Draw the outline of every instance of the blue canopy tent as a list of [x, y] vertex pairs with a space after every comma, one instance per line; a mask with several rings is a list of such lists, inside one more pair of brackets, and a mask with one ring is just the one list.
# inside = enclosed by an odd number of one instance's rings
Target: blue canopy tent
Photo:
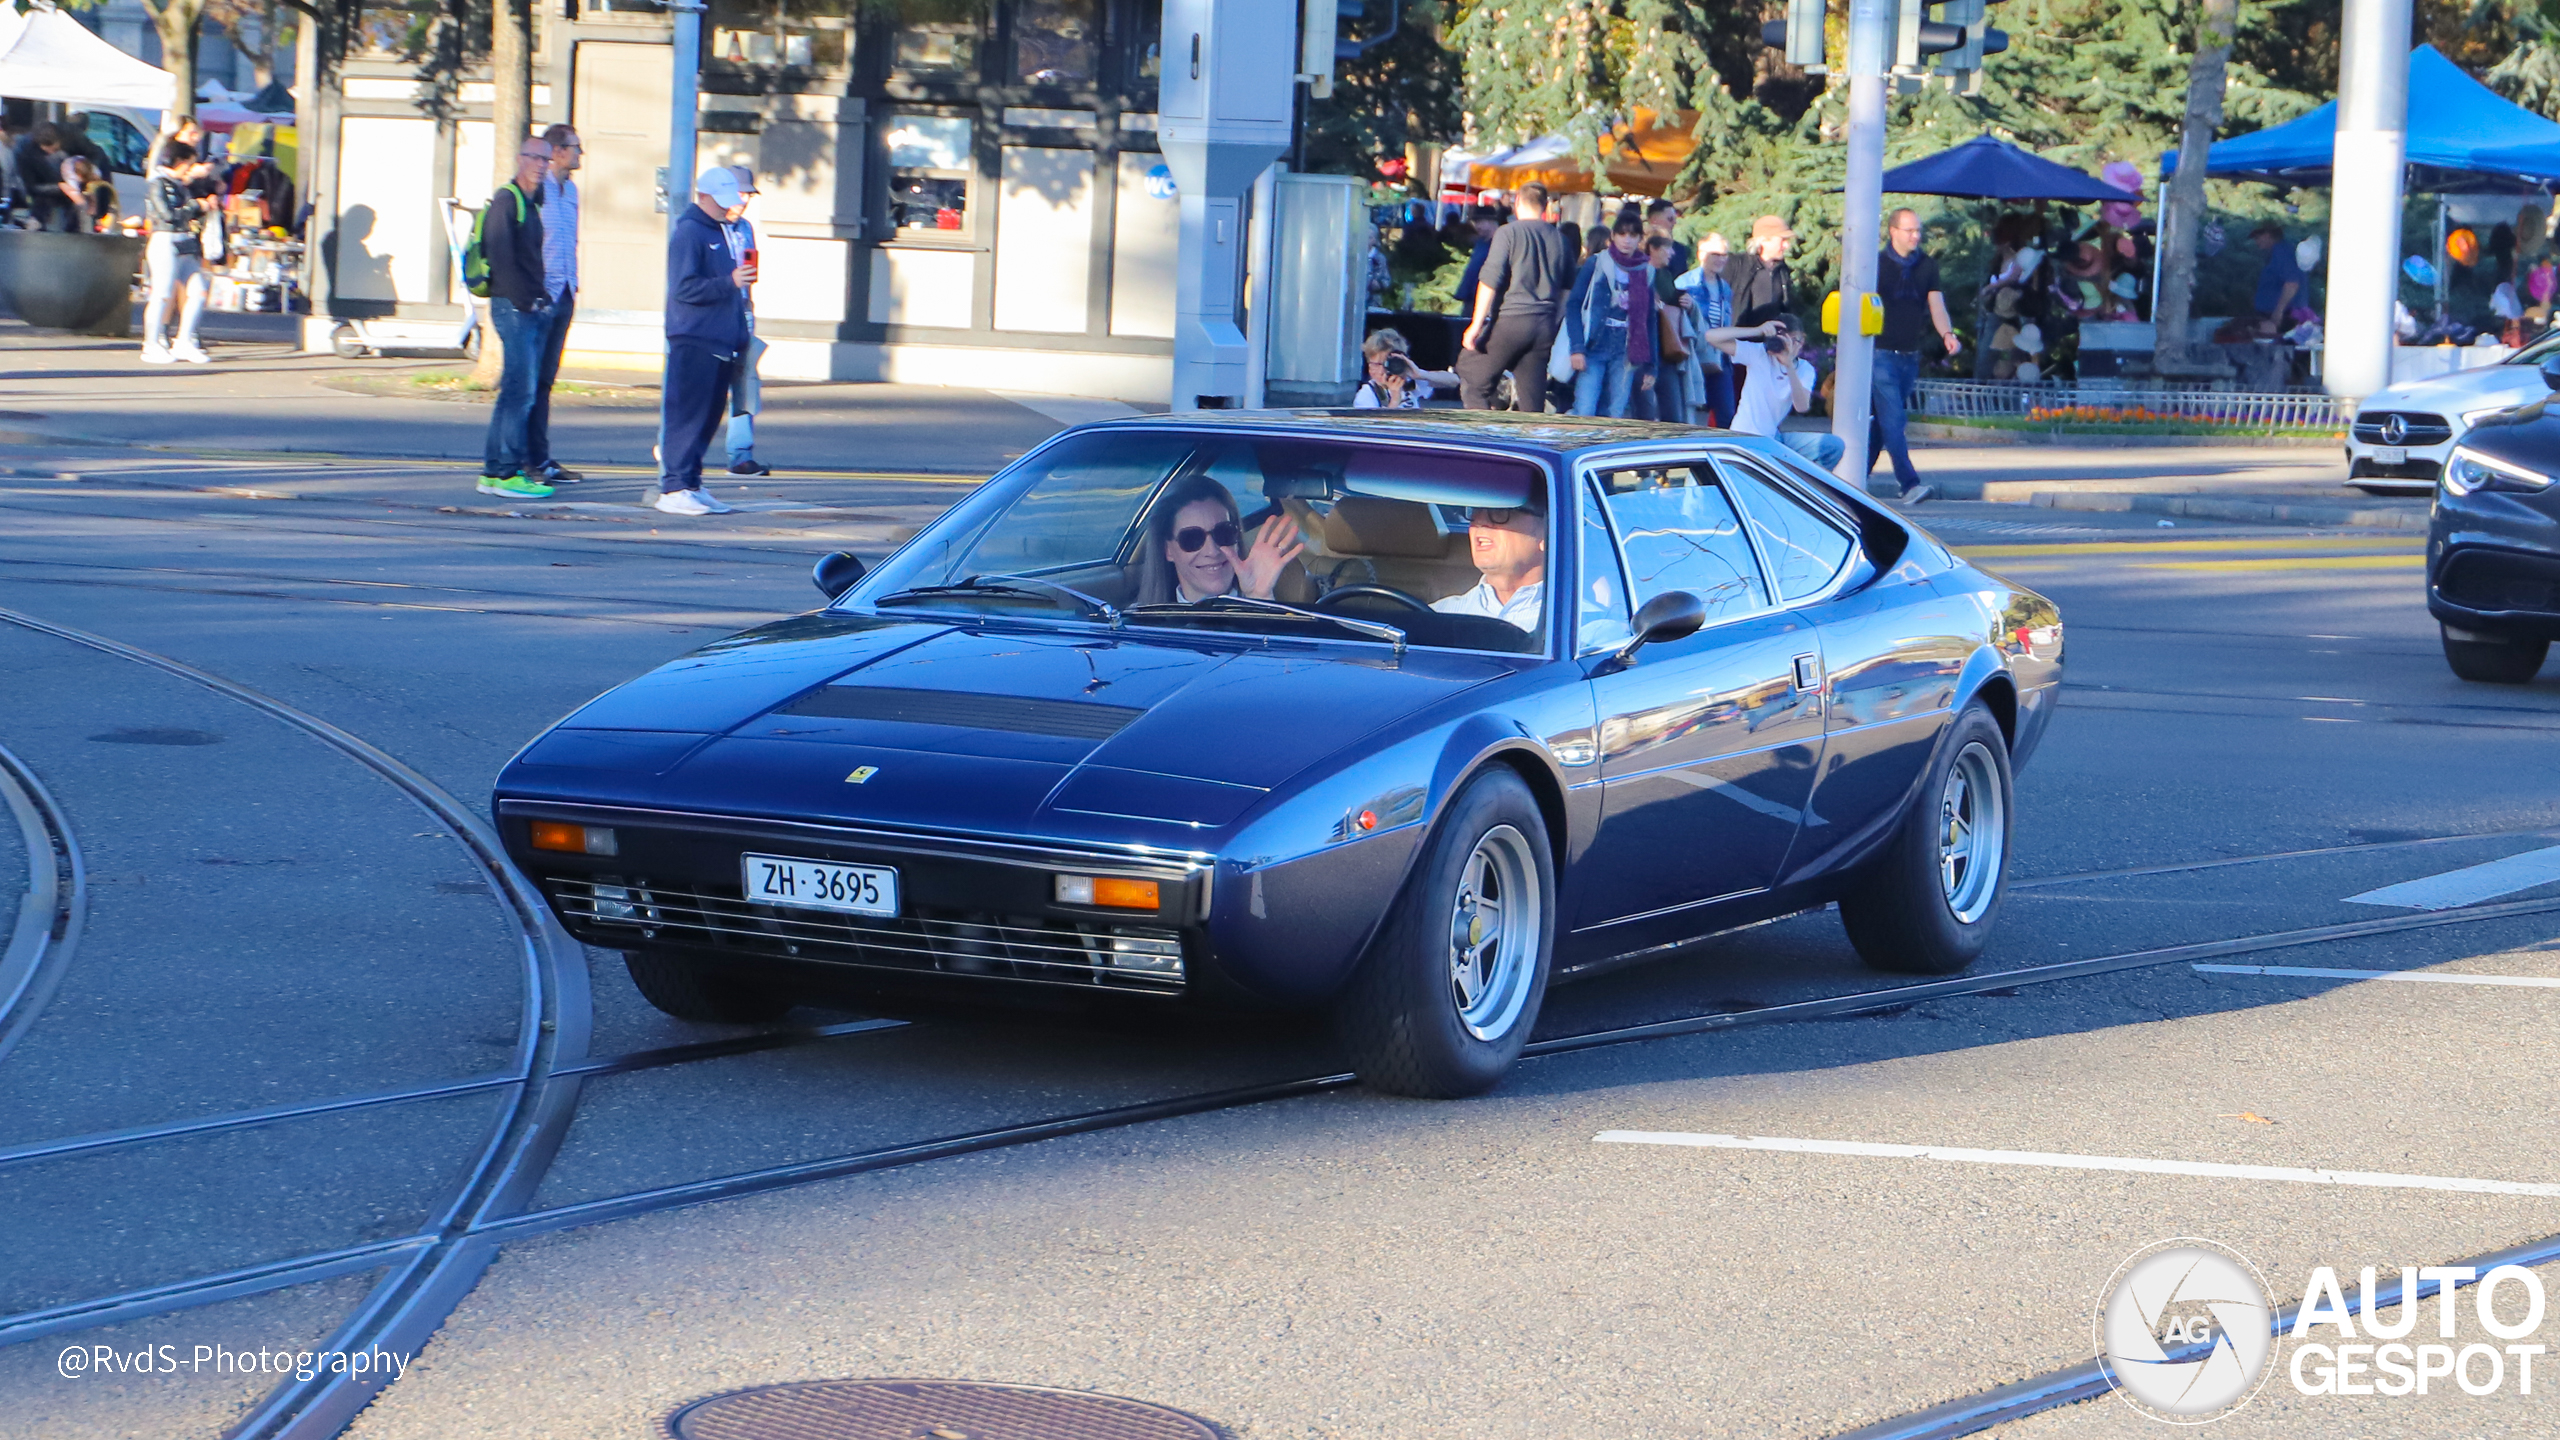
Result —
[[[2408, 192], [2530, 192], [2560, 179], [2560, 125], [2515, 105], [2492, 92], [2428, 45], [2413, 51], [2409, 61], [2407, 128]], [[2213, 178], [2251, 180], [2286, 186], [2324, 186], [2329, 183], [2336, 127], [2335, 100], [2293, 121], [2210, 145], [2206, 172]], [[2160, 172], [2164, 180], [2177, 169], [2177, 151], [2162, 155]]]
[[2135, 199], [2129, 193], [2072, 168], [2035, 155], [1986, 133], [1945, 151], [1885, 171], [1882, 188], [1885, 192], [2003, 200], [2047, 199], [2082, 204]]

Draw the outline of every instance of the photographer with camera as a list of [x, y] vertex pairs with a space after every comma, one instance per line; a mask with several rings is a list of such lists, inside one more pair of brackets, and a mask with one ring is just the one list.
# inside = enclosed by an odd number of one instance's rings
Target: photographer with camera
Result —
[[1810, 411], [1816, 377], [1812, 366], [1801, 358], [1805, 343], [1799, 322], [1793, 316], [1782, 314], [1761, 324], [1734, 332], [1738, 336], [1758, 336], [1756, 340], [1736, 338], [1735, 355], [1754, 378], [1741, 394], [1733, 429], [1739, 432], [1772, 438], [1825, 469], [1836, 466], [1845, 452], [1845, 442], [1828, 431], [1785, 431], [1782, 427], [1786, 414]]
[[1352, 399], [1353, 408], [1419, 409], [1439, 389], [1454, 389], [1460, 384], [1455, 372], [1422, 370], [1409, 356], [1409, 341], [1392, 327], [1371, 334], [1361, 345], [1368, 375]]

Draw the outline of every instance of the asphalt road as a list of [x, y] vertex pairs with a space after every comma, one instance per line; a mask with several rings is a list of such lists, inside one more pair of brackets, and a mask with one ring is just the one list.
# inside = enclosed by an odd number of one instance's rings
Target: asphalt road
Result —
[[[1102, 1390], [1180, 1406], [1248, 1437], [1832, 1436], [2088, 1360], [2099, 1293], [2137, 1248], [2177, 1235], [2233, 1246], [2291, 1303], [2314, 1267], [2441, 1265], [2560, 1234], [2560, 1148], [2546, 1115], [2560, 1067], [2560, 884], [2526, 884], [2441, 912], [2350, 897], [2560, 845], [2560, 668], [2516, 690], [2464, 685], [2446, 671], [2422, 608], [2412, 536], [2262, 529], [1964, 503], [1924, 512], [1945, 538], [2057, 599], [2068, 622], [2071, 686], [2051, 736], [2020, 777], [2013, 887], [1976, 993], [1839, 1006], [1859, 1012], [1546, 1054], [1480, 1101], [1424, 1105], [1343, 1088], [542, 1232], [566, 1207], [1051, 1117], [1338, 1071], [1321, 1031], [1292, 1023], [1149, 1030], [948, 1020], [882, 1027], [808, 1010], [772, 1033], [679, 1024], [645, 1007], [609, 955], [591, 954], [592, 1057], [641, 1057], [590, 1077], [528, 1213], [432, 1343], [348, 1432], [365, 1440], [644, 1436], [680, 1402], [747, 1384], [843, 1376], [957, 1376]], [[214, 1370], [63, 1376], [65, 1346], [314, 1349], [360, 1308], [371, 1282], [466, 1189], [505, 1092], [484, 1085], [525, 1042], [522, 944], [449, 826], [347, 751], [184, 677], [0, 622], [0, 739], [54, 790], [88, 867], [88, 931], [0, 1080], [0, 1336], [0, 1431], [48, 1436], [217, 1434], [279, 1379]], [[926, 479], [807, 478], [781, 507], [676, 530], [595, 511], [532, 519], [397, 503], [394, 464], [321, 471], [296, 500], [217, 493], [237, 459], [0, 452], [0, 605], [192, 664], [369, 740], [474, 809], [516, 745], [598, 690], [737, 627], [812, 604], [807, 565], [834, 545], [875, 550], [961, 492]], [[1555, 994], [1543, 1037], [1864, 994], [1895, 982], [1861, 969], [1829, 913], [1746, 930]], [[2303, 1396], [2282, 1372], [2217, 1434], [2549, 1435], [2540, 1370], [2533, 1395]], [[2008, 1425], [2019, 1436], [2160, 1433], [2105, 1396]], [[204, 1278], [317, 1253], [350, 1254], [344, 1273], [228, 1299]], [[158, 1288], [200, 1305], [78, 1329], [76, 1307]], [[2402, 1176], [2387, 1186], [2285, 1178], [2322, 1169]], [[2127, 967], [2055, 979], [2046, 967], [2112, 957]]]

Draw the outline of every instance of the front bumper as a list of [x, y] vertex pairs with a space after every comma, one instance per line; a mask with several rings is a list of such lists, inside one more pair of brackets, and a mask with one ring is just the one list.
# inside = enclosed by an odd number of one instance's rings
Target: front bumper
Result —
[[2478, 633], [2523, 638], [2560, 639], [2560, 555], [2478, 544], [2456, 544], [2430, 559], [2427, 603], [2431, 614], [2449, 626]]
[[[564, 926], [582, 942], [610, 949], [670, 948], [725, 955], [756, 964], [821, 967], [1006, 986], [1164, 997], [1191, 994], [1203, 978], [1214, 856], [1181, 852], [1083, 849], [1007, 839], [932, 835], [761, 818], [501, 799], [496, 819], [511, 856], [544, 893]], [[741, 883], [741, 855], [751, 852], [893, 868], [898, 872], [899, 914], [870, 916], [751, 902]], [[1155, 881], [1160, 903], [1153, 913], [1059, 904], [1054, 879], [1062, 873]], [[613, 830], [613, 855], [576, 854], [531, 848], [533, 821], [554, 820]]]

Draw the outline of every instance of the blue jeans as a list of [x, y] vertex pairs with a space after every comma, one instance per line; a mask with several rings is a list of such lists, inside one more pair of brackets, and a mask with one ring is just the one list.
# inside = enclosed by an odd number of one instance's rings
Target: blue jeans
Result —
[[549, 442], [550, 397], [561, 366], [566, 337], [575, 309], [575, 291], [571, 291], [550, 311], [546, 337], [541, 353], [525, 430], [525, 465], [528, 474], [536, 478], [556, 464]]
[[[1910, 458], [1906, 429], [1906, 404], [1916, 389], [1919, 367], [1919, 353], [1878, 348], [1873, 353], [1873, 418], [1872, 437], [1881, 440], [1881, 448], [1890, 453], [1898, 486], [1906, 494], [1922, 482]], [[1876, 445], [1870, 444], [1869, 469], [1874, 468]]]
[[1835, 434], [1827, 431], [1781, 431], [1775, 438], [1778, 442], [1802, 455], [1827, 472], [1836, 466], [1845, 455], [1845, 441]]
[[493, 324], [503, 348], [502, 374], [485, 441], [483, 475], [500, 478], [524, 474], [528, 458], [527, 431], [536, 393], [543, 354], [548, 346], [554, 318], [550, 311], [526, 311], [504, 297], [490, 297]]
[[1624, 332], [1613, 327], [1603, 327], [1602, 336], [1593, 338], [1585, 352], [1585, 365], [1575, 376], [1573, 414], [1586, 416], [1597, 415], [1624, 418], [1626, 414], [1635, 376], [1629, 361]]
[[1728, 363], [1704, 370], [1706, 399], [1700, 410], [1703, 423], [1729, 429], [1736, 415], [1737, 398], [1733, 381], [1733, 370]]

